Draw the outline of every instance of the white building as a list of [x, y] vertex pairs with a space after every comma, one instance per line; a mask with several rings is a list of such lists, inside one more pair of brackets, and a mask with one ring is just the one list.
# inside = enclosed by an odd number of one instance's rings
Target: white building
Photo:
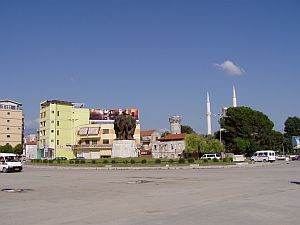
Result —
[[23, 156], [24, 154], [26, 159], [37, 159], [37, 142], [35, 141], [29, 141], [31, 142], [26, 142], [25, 144], [25, 148], [23, 154]]
[[183, 152], [185, 149], [185, 139], [187, 136], [187, 134], [171, 134], [163, 138], [158, 139], [159, 143], [153, 145], [152, 156], [154, 158], [158, 158], [175, 159], [179, 158], [183, 156]]

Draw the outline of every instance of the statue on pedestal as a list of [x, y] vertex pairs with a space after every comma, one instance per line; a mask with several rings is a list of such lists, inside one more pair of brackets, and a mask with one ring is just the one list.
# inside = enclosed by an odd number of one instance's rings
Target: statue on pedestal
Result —
[[117, 115], [115, 118], [114, 124], [114, 128], [117, 140], [133, 140], [136, 126], [136, 121], [133, 116], [126, 113], [126, 111], [123, 111], [122, 114]]

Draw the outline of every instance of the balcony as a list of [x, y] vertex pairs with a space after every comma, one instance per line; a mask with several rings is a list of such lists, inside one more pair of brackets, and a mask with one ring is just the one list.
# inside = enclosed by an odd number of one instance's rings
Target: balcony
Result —
[[74, 148], [78, 150], [87, 149], [91, 150], [92, 149], [112, 149], [112, 145], [110, 144], [84, 144], [80, 145], [75, 145]]

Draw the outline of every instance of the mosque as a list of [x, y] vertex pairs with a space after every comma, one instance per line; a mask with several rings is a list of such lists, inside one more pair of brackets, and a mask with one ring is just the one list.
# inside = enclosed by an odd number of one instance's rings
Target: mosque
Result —
[[[207, 91], [207, 111], [206, 115], [207, 119], [207, 135], [212, 135], [211, 124], [211, 117], [212, 115], [210, 101], [209, 94]], [[237, 100], [235, 88], [233, 85], [233, 90], [232, 103], [232, 107], [237, 107]], [[225, 116], [227, 108], [225, 107], [223, 107], [222, 110], [223, 111], [219, 114], [217, 114], [221, 117]]]

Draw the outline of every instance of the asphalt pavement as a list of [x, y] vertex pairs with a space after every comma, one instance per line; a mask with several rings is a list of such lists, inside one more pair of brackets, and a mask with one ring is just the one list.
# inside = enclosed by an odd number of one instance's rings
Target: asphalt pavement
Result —
[[184, 169], [172, 170], [100, 170], [45, 168], [26, 168], [20, 173], [0, 173], [0, 225], [79, 225], [89, 224], [122, 225], [192, 225], [196, 224], [261, 225], [295, 225], [299, 225], [300, 195], [300, 161], [295, 162], [283, 162], [272, 166], [231, 168]]

